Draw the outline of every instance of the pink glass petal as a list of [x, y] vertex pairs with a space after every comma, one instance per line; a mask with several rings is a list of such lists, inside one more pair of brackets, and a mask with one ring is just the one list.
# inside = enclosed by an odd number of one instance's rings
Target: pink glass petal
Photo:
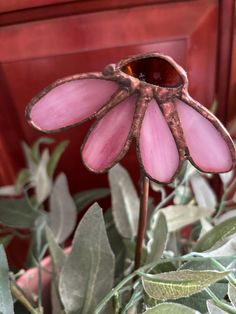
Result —
[[118, 90], [118, 86], [115, 82], [101, 79], [81, 79], [64, 83], [54, 88], [39, 100], [33, 107], [30, 114], [33, 124], [37, 127], [45, 131], [48, 131], [69, 126], [84, 120], [93, 114], [108, 102], [113, 93]]
[[130, 129], [132, 124], [134, 115], [136, 100], [136, 95], [133, 95], [122, 102], [115, 107], [102, 118], [95, 127], [90, 134], [83, 148], [82, 153], [83, 160], [86, 166], [92, 170], [96, 172], [104, 171], [104, 170], [113, 165], [114, 162], [121, 157], [122, 152], [129, 136]]
[[191, 158], [198, 168], [205, 172], [225, 172], [230, 170], [232, 166], [232, 160], [231, 156], [230, 151], [226, 142], [220, 133], [211, 122], [204, 117], [198, 112], [188, 105], [178, 99], [176, 102], [177, 111], [181, 122], [181, 124], [184, 134], [185, 139], [189, 150]]
[[144, 167], [147, 174], [155, 180], [163, 183], [167, 183], [171, 181], [177, 170], [179, 165], [179, 156], [177, 147], [175, 141], [166, 121], [160, 109], [155, 100], [152, 100], [149, 104], [144, 117], [141, 128], [140, 133], [140, 149], [141, 159]]

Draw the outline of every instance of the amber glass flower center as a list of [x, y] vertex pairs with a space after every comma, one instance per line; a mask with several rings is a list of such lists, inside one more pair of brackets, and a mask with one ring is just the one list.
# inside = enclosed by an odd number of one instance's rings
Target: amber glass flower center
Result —
[[181, 77], [177, 71], [169, 62], [164, 59], [157, 57], [150, 57], [133, 61], [122, 67], [121, 70], [127, 74], [146, 82], [155, 85], [162, 87], [177, 87], [184, 83]]

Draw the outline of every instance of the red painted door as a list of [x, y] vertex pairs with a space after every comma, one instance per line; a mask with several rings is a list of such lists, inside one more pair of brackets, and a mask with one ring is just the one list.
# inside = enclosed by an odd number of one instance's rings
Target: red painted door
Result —
[[[1, 112], [0, 129], [0, 184], [7, 184], [13, 181], [17, 172], [23, 165], [23, 160], [20, 144], [22, 140], [31, 143], [43, 134], [32, 129], [27, 123], [24, 116], [24, 111], [27, 104], [32, 97], [48, 84], [59, 78], [81, 72], [102, 70], [106, 64], [113, 63], [128, 55], [152, 51], [159, 51], [170, 55], [187, 70], [190, 82], [191, 95], [208, 107], [211, 106], [214, 96], [218, 31], [218, 0], [198, 0], [182, 2], [138, 1], [56, 1], [48, 0], [42, 8], [42, 1], [22, 1], [21, 6], [17, 11], [16, 1], [10, 0], [7, 5], [0, 4], [0, 41], [1, 45], [0, 54], [0, 108]], [[89, 172], [82, 164], [80, 156], [80, 146], [91, 122], [84, 125], [54, 136], [58, 142], [64, 139], [70, 139], [71, 143], [63, 157], [60, 167], [69, 177], [71, 186], [73, 191], [107, 184], [106, 175], [96, 175]], [[139, 173], [134, 150], [132, 147], [123, 162], [135, 178], [139, 178]]]

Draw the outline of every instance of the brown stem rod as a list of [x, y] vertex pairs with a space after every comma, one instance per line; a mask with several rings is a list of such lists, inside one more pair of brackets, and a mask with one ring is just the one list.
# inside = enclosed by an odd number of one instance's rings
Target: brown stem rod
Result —
[[142, 250], [145, 234], [146, 227], [147, 221], [148, 204], [149, 190], [149, 180], [145, 175], [142, 180], [142, 184], [140, 201], [139, 222], [138, 228], [137, 239], [135, 257], [135, 269], [138, 269], [140, 266]]

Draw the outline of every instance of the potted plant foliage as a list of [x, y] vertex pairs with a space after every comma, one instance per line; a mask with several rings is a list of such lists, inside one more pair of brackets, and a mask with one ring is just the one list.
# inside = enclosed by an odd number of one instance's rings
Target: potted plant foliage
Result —
[[[36, 313], [91, 314], [108, 313], [113, 314], [204, 313], [236, 313], [236, 279], [235, 275], [236, 235], [235, 192], [236, 181], [233, 170], [235, 159], [234, 143], [225, 129], [213, 114], [189, 96], [187, 76], [183, 69], [169, 57], [156, 53], [129, 57], [109, 66], [101, 72], [81, 74], [56, 81], [33, 99], [27, 108], [27, 118], [33, 126], [45, 132], [56, 131], [79, 124], [91, 118], [98, 119], [90, 130], [82, 147], [83, 163], [94, 172], [108, 171], [110, 189], [102, 188], [70, 194], [66, 175], [61, 173], [54, 180], [54, 169], [68, 142], [61, 142], [50, 155], [48, 148], [40, 149], [41, 144], [50, 144], [52, 139], [42, 138], [31, 146], [23, 145], [28, 167], [21, 171], [15, 185], [1, 189], [2, 194], [21, 195], [17, 197], [0, 200], [0, 221], [5, 228], [2, 240], [6, 245], [12, 235], [26, 235], [20, 230], [27, 229], [31, 239], [28, 258], [29, 270], [10, 273], [3, 245], [0, 251], [1, 278], [0, 283], [0, 311], [4, 314]], [[118, 163], [127, 151], [132, 140], [135, 141], [141, 171], [140, 197], [127, 170]], [[222, 195], [216, 195], [209, 184], [213, 173], [221, 173]], [[103, 211], [98, 203], [101, 198], [111, 196], [111, 208]], [[83, 210], [84, 215], [77, 225], [77, 213]], [[149, 184], [152, 190], [150, 197]]]

